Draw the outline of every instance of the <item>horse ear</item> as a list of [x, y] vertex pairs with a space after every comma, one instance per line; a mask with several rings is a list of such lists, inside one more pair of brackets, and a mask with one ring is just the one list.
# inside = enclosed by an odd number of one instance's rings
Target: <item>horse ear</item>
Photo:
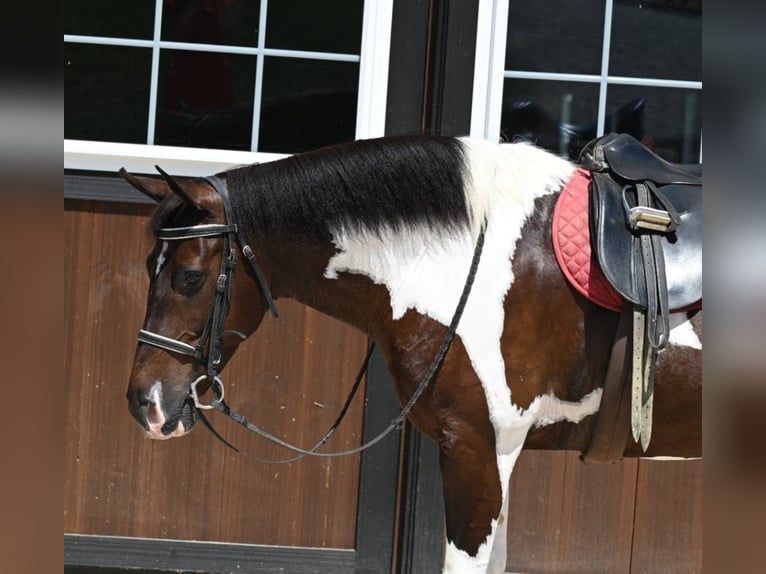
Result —
[[127, 172], [124, 167], [119, 170], [119, 175], [134, 187], [134, 188], [150, 198], [159, 203], [164, 199], [172, 192], [165, 180], [149, 177], [135, 176]]
[[[221, 207], [220, 196], [208, 185], [200, 185], [196, 181], [185, 178], [179, 178], [170, 175], [157, 165], [155, 165], [156, 170], [161, 174], [171, 191], [199, 210], [213, 213]], [[179, 182], [183, 180], [184, 186]]]

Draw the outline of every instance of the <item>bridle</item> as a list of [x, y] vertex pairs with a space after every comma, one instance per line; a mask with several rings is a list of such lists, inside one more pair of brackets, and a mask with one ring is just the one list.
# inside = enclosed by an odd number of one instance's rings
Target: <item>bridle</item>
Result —
[[[259, 428], [229, 406], [224, 400], [224, 386], [219, 374], [224, 334], [232, 332], [244, 339], [245, 335], [234, 331], [225, 331], [225, 323], [230, 308], [233, 285], [233, 276], [237, 258], [233, 242], [237, 241], [258, 282], [265, 301], [274, 318], [278, 318], [278, 312], [268, 284], [252, 250], [239, 230], [233, 216], [226, 181], [216, 176], [210, 176], [205, 178], [221, 196], [227, 223], [221, 224], [202, 224], [183, 227], [161, 228], [157, 230], [158, 240], [173, 241], [194, 238], [223, 236], [224, 245], [220, 272], [217, 280], [214, 302], [206, 325], [196, 345], [190, 344], [143, 329], [139, 330], [139, 342], [191, 357], [206, 364], [206, 372], [191, 383], [190, 395], [201, 421], [221, 441], [236, 452], [265, 463], [289, 463], [306, 456], [335, 457], [358, 453], [372, 446], [400, 427], [439, 370], [450, 347], [471, 290], [483, 249], [486, 225], [485, 221], [478, 235], [467, 279], [446, 334], [427, 372], [408, 401], [399, 413], [381, 433], [358, 447], [338, 452], [325, 453], [315, 451], [326, 442], [338, 427], [360, 385], [374, 349], [374, 343], [370, 343], [367, 354], [349, 395], [336, 420], [322, 439], [309, 449], [304, 449], [286, 442]], [[298, 456], [283, 460], [268, 460], [243, 452], [220, 435], [201, 411], [216, 409], [259, 436], [298, 454]], [[208, 380], [215, 396], [208, 405], [200, 401], [197, 384]], [[167, 173], [160, 171], [173, 189], [178, 185]]]
[[[200, 401], [197, 385], [202, 382], [208, 380], [217, 399], [224, 399], [224, 387], [218, 373], [220, 369], [224, 334], [233, 333], [244, 339], [244, 335], [236, 331], [225, 331], [225, 323], [230, 308], [237, 257], [234, 243], [236, 239], [258, 282], [266, 304], [274, 317], [278, 318], [278, 312], [268, 284], [259, 265], [251, 247], [245, 241], [234, 220], [227, 187], [225, 181], [215, 175], [205, 178], [219, 194], [223, 203], [226, 223], [222, 224], [203, 224], [181, 227], [167, 227], [157, 229], [157, 238], [164, 241], [176, 241], [197, 238], [222, 236], [224, 244], [220, 270], [216, 283], [214, 302], [203, 332], [195, 346], [145, 329], [139, 330], [138, 341], [179, 354], [190, 356], [206, 365], [206, 372], [191, 383], [190, 393], [196, 408], [204, 410], [214, 408], [212, 404], [204, 404]], [[171, 185], [175, 184], [169, 175], [163, 174]]]

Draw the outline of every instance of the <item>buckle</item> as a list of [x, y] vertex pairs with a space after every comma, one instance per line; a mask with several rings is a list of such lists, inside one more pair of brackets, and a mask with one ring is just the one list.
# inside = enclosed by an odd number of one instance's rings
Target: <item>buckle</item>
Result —
[[208, 410], [216, 408], [213, 402], [219, 402], [223, 400], [224, 396], [224, 389], [222, 381], [218, 375], [214, 377], [211, 382], [211, 389], [213, 390], [215, 397], [210, 404], [205, 404], [201, 403], [197, 389], [197, 385], [202, 381], [210, 379], [206, 374], [199, 377], [190, 384], [190, 394], [193, 400], [195, 407], [199, 409]]

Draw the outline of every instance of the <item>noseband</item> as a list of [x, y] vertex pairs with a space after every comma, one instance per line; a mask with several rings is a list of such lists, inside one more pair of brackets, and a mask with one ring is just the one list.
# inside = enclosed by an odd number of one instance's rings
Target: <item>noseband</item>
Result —
[[[197, 385], [204, 380], [209, 380], [217, 399], [221, 400], [224, 395], [223, 385], [218, 375], [221, 361], [225, 323], [230, 307], [237, 256], [233, 241], [236, 239], [258, 282], [265, 301], [273, 316], [277, 319], [278, 313], [267, 282], [251, 248], [245, 241], [234, 220], [227, 188], [225, 181], [215, 175], [205, 178], [219, 194], [223, 203], [226, 223], [222, 224], [205, 224], [183, 227], [161, 228], [157, 230], [157, 238], [164, 241], [175, 241], [195, 238], [223, 236], [224, 244], [220, 272], [216, 282], [216, 291], [213, 305], [204, 329], [195, 346], [145, 329], [139, 330], [138, 341], [176, 353], [189, 356], [206, 364], [206, 374], [202, 375], [191, 384], [191, 396], [196, 407], [202, 409], [210, 409], [214, 406], [201, 403], [198, 396]], [[245, 339], [244, 335], [235, 331], [229, 331]]]

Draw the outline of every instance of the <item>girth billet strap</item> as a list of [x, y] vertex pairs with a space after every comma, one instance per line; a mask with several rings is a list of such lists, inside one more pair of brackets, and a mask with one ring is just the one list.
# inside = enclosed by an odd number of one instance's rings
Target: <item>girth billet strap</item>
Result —
[[[638, 236], [644, 273], [647, 304], [645, 308], [633, 304], [632, 367], [632, 388], [631, 429], [634, 440], [640, 443], [644, 452], [648, 448], [652, 430], [654, 372], [656, 352], [667, 344], [670, 332], [667, 284], [661, 233], [672, 233], [681, 222], [679, 215], [670, 203], [651, 181], [635, 183], [636, 206], [630, 207], [627, 197], [627, 191], [631, 186], [623, 188], [623, 198], [628, 224]], [[653, 206], [662, 206], [662, 210]]]

